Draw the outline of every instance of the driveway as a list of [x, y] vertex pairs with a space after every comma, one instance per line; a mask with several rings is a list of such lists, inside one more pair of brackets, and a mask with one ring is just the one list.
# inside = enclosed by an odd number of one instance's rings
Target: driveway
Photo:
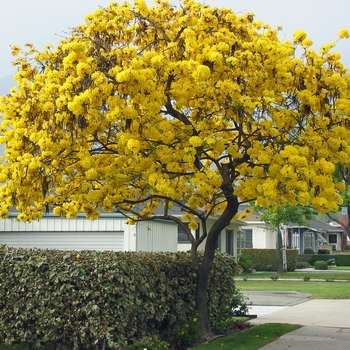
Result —
[[305, 326], [297, 330], [284, 335], [280, 338], [260, 349], [268, 350], [280, 350], [284, 349], [309, 350], [315, 349], [320, 350], [341, 350], [350, 349], [350, 319], [349, 315], [350, 305], [350, 299], [311, 299], [309, 294], [294, 292], [248, 292], [242, 291], [243, 295], [249, 298], [248, 303], [251, 315], [257, 315], [257, 317], [251, 321], [251, 324], [256, 325], [267, 323], [280, 323], [299, 324]]

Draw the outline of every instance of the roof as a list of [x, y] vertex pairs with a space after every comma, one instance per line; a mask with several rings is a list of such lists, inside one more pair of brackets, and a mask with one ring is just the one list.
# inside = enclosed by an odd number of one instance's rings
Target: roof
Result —
[[290, 228], [302, 228], [300, 227], [308, 228], [315, 231], [324, 232], [328, 232], [326, 233], [333, 232], [343, 232], [343, 230], [341, 227], [337, 227], [324, 223], [314, 220], [309, 220], [306, 224], [302, 225], [301, 225], [297, 223], [289, 223], [287, 226]]

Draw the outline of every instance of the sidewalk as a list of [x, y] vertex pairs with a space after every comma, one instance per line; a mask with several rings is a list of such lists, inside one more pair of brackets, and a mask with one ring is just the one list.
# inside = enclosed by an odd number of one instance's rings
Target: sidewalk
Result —
[[311, 350], [315, 349], [320, 350], [341, 350], [350, 349], [350, 319], [349, 315], [350, 305], [350, 299], [341, 300], [327, 299], [309, 299], [310, 296], [304, 293], [290, 292], [241, 292], [250, 298], [250, 314], [257, 314], [257, 318], [251, 321], [252, 326], [267, 323], [280, 323], [299, 324], [305, 326], [297, 330], [284, 335], [275, 341], [261, 348], [263, 350], [285, 350], [289, 349], [302, 350]]

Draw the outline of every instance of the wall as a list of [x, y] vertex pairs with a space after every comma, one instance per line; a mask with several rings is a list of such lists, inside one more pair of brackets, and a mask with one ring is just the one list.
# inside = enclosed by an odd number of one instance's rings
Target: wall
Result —
[[49, 214], [38, 221], [34, 221], [30, 223], [19, 222], [14, 216], [4, 220], [0, 220], [0, 244], [5, 244], [12, 247], [62, 249], [77, 250], [112, 250], [116, 251], [125, 250], [135, 250], [136, 242], [135, 234], [136, 230], [135, 226], [125, 224], [125, 218], [119, 217], [114, 214], [104, 214], [99, 219], [92, 221], [82, 215], [75, 219], [69, 219], [57, 217]]

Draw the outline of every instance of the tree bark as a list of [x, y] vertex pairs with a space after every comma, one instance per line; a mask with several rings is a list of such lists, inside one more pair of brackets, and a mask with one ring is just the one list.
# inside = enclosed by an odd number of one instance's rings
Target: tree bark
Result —
[[211, 228], [208, 234], [202, 262], [196, 266], [197, 279], [196, 292], [196, 306], [198, 313], [198, 318], [201, 326], [202, 336], [202, 340], [206, 341], [212, 338], [213, 335], [210, 328], [210, 323], [208, 311], [208, 293], [209, 279], [214, 259], [216, 242], [221, 231], [228, 226], [234, 216], [238, 211], [238, 199], [233, 196], [231, 191], [231, 195], [227, 199], [227, 207]]
[[277, 268], [277, 272], [278, 274], [282, 274], [284, 272], [283, 269], [283, 261], [282, 242], [282, 236], [280, 228], [278, 226], [276, 236], [276, 250]]

